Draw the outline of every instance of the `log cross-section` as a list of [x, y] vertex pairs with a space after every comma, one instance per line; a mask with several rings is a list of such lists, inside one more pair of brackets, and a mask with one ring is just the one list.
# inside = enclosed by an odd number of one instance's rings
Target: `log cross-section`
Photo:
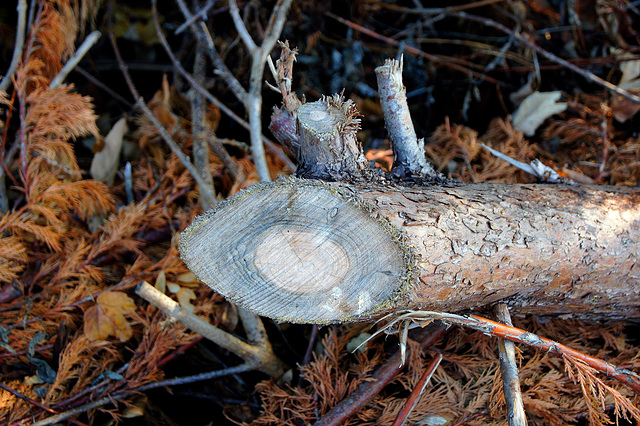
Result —
[[231, 300], [256, 312], [282, 321], [324, 323], [350, 320], [355, 316], [368, 316], [389, 308], [389, 304], [410, 281], [413, 262], [400, 232], [384, 217], [380, 217], [346, 188], [307, 181], [288, 180], [274, 184], [257, 185], [197, 219], [180, 237], [181, 257], [199, 279]]
[[282, 321], [309, 323], [327, 323], [364, 320], [398, 309], [420, 309], [458, 312], [476, 309], [498, 302], [508, 303], [515, 313], [566, 314], [596, 317], [640, 317], [640, 191], [634, 188], [537, 185], [464, 184], [404, 187], [369, 183], [358, 185], [290, 179], [275, 184], [253, 186], [197, 219], [180, 237], [181, 256], [198, 278], [229, 299], [260, 314]]

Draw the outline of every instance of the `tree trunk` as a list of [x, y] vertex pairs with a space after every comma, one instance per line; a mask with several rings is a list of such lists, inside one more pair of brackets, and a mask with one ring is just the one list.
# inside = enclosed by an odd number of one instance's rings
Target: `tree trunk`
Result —
[[306, 323], [328, 323], [364, 320], [396, 310], [413, 309], [456, 312], [476, 309], [498, 302], [506, 302], [515, 313], [555, 314], [615, 318], [640, 317], [640, 231], [640, 191], [632, 188], [598, 186], [469, 184], [405, 187], [370, 184], [325, 183], [293, 178], [277, 183], [252, 187], [199, 218], [180, 238], [182, 257], [199, 279], [236, 303], [258, 313], [282, 321]]

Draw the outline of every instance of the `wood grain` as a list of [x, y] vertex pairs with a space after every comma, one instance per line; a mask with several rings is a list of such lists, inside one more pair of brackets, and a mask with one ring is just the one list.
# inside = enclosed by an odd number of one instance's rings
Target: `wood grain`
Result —
[[377, 217], [360, 201], [345, 189], [299, 180], [288, 180], [279, 183], [255, 186], [197, 219], [180, 237], [181, 257], [200, 280], [234, 302], [262, 315], [283, 321], [324, 323], [374, 314], [386, 307], [385, 302], [394, 299], [394, 294], [406, 286], [409, 266], [402, 244], [391, 225], [385, 219]]

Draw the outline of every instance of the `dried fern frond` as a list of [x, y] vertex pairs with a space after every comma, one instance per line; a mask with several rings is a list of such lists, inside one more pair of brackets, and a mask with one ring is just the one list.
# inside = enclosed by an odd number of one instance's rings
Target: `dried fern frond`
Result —
[[23, 271], [28, 261], [27, 250], [25, 245], [21, 239], [15, 236], [8, 235], [3, 237], [0, 233], [0, 283], [9, 283], [18, 278], [20, 273]]
[[566, 374], [572, 381], [580, 386], [588, 412], [590, 421], [594, 425], [603, 425], [611, 423], [608, 416], [605, 412], [607, 402], [612, 400], [614, 407], [614, 415], [619, 418], [623, 418], [629, 422], [633, 418], [640, 423], [640, 408], [617, 390], [605, 383], [602, 379], [598, 378], [596, 370], [586, 364], [580, 360], [568, 356], [564, 356]]

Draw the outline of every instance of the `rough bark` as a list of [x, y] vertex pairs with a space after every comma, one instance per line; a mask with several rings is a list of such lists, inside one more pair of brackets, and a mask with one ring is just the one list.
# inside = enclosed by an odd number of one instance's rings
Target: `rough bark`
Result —
[[413, 174], [418, 175], [436, 175], [435, 171], [431, 165], [427, 163], [424, 150], [424, 140], [418, 140], [412, 123], [406, 96], [406, 90], [402, 81], [402, 75], [403, 61], [391, 60], [387, 59], [384, 66], [376, 67], [375, 72], [379, 90], [380, 100], [391, 145], [395, 156], [392, 173], [402, 177]]
[[233, 301], [260, 314], [286, 322], [323, 323], [364, 320], [396, 310], [417, 309], [456, 312], [481, 308], [499, 302], [506, 303], [514, 313], [557, 314], [614, 318], [640, 317], [640, 233], [640, 191], [634, 188], [543, 185], [457, 184], [405, 187], [368, 183], [362, 184], [326, 183], [292, 179], [249, 189], [201, 217], [180, 237], [181, 255], [191, 270], [205, 283]]

